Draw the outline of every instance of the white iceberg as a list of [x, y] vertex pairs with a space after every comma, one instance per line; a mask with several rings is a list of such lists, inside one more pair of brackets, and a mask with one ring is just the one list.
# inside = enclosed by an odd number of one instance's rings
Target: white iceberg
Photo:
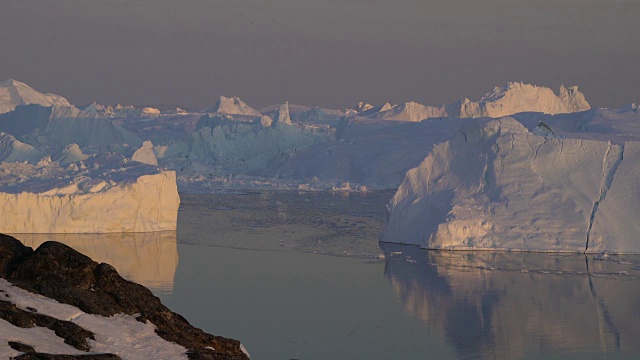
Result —
[[12, 79], [10, 79], [0, 83], [0, 114], [14, 110], [17, 106], [22, 105], [35, 104], [48, 107], [51, 106], [71, 106], [67, 99], [61, 96], [53, 94], [43, 94], [23, 83]]
[[390, 216], [382, 241], [414, 244], [433, 249], [492, 249], [534, 251], [640, 253], [640, 242], [637, 238], [640, 228], [637, 216], [640, 212], [640, 184], [636, 181], [640, 170], [640, 142], [627, 140], [614, 134], [566, 133], [564, 138], [536, 135], [512, 117], [495, 120], [471, 120], [449, 141], [436, 145], [420, 165], [409, 171], [389, 205]]
[[259, 112], [248, 105], [239, 98], [237, 97], [233, 97], [229, 98], [221, 95], [219, 99], [216, 103], [212, 108], [205, 110], [208, 112], [212, 112], [224, 114], [236, 115], [240, 115], [261, 116]]
[[0, 233], [98, 233], [163, 231], [176, 229], [178, 207], [180, 202], [176, 182], [176, 174], [172, 171], [164, 171], [152, 166], [136, 163], [129, 164], [122, 155], [106, 154], [86, 160], [88, 167], [63, 168], [58, 162], [42, 161], [36, 165], [25, 163], [0, 163]]
[[159, 165], [157, 159], [153, 151], [153, 145], [151, 141], [144, 141], [141, 147], [135, 151], [132, 156], [132, 160], [135, 161], [146, 164], [155, 166]]

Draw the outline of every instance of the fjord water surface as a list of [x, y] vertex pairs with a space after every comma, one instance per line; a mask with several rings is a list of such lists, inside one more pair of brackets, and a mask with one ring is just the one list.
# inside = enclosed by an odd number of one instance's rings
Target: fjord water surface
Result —
[[640, 357], [640, 264], [638, 256], [593, 258], [593, 256], [525, 253], [461, 252], [433, 252], [410, 246], [377, 243], [385, 218], [385, 206], [393, 192], [354, 194], [294, 192], [255, 192], [231, 194], [183, 196], [178, 228], [178, 250], [180, 258], [172, 294], [161, 294], [162, 301], [195, 324], [213, 333], [241, 339], [255, 359], [627, 359]]
[[393, 192], [358, 194], [291, 192], [254, 192], [210, 195], [182, 195], [177, 232], [140, 235], [15, 235], [32, 247], [47, 239], [62, 241], [100, 261], [111, 263], [126, 277], [149, 287], [166, 305], [209, 333], [240, 339], [255, 359], [640, 359], [640, 257], [567, 254], [427, 251], [414, 246], [377, 243], [384, 224], [385, 206]]

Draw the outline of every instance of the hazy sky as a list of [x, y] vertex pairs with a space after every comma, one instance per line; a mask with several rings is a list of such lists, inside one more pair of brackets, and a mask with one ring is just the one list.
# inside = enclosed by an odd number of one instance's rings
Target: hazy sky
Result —
[[288, 100], [293, 103], [345, 109], [361, 100], [373, 103], [415, 101], [428, 104], [450, 103], [465, 96], [475, 100], [494, 87], [514, 80], [557, 88], [561, 85], [578, 85], [593, 105], [610, 107], [640, 101], [640, 0], [226, 0], [0, 0], [0, 80], [15, 78], [43, 91], [61, 94], [77, 105], [95, 101], [107, 104], [180, 104], [195, 107], [213, 104], [219, 95], [239, 96], [256, 108]]

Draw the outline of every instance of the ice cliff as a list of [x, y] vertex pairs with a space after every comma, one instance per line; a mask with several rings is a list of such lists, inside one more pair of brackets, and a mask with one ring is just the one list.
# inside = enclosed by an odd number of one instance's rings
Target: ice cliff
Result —
[[175, 172], [161, 170], [149, 165], [129, 161], [120, 154], [103, 154], [64, 167], [57, 162], [52, 162], [48, 157], [35, 165], [27, 163], [0, 163], [0, 232], [13, 233], [90, 233], [137, 232], [175, 230], [179, 203]]
[[384, 241], [414, 244], [433, 249], [491, 249], [537, 251], [640, 253], [640, 242], [636, 239], [640, 229], [638, 221], [640, 189], [637, 178], [640, 173], [640, 142], [628, 139], [624, 133], [617, 134], [610, 129], [606, 136], [579, 131], [572, 132], [571, 126], [566, 127], [560, 137], [547, 132], [545, 137], [532, 132], [516, 119], [508, 118], [469, 121], [450, 140], [436, 145], [422, 163], [409, 171], [389, 205], [390, 217], [383, 236]]

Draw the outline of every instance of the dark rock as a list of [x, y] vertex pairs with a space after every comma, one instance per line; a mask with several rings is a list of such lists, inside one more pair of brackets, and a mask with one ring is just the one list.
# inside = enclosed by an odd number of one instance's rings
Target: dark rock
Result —
[[7, 274], [13, 265], [25, 256], [29, 255], [33, 252], [31, 248], [25, 246], [20, 242], [14, 238], [0, 233], [0, 242], [3, 246], [0, 246], [0, 277], [6, 278]]
[[13, 341], [9, 341], [8, 343], [11, 348], [17, 351], [25, 353], [30, 352], [35, 352], [34, 348], [28, 345], [19, 342]]
[[122, 360], [120, 357], [114, 354], [98, 354], [76, 355], [64, 355], [41, 353], [31, 352], [12, 358], [18, 360], [95, 360]]
[[[123, 279], [112, 266], [103, 263], [99, 264], [84, 255], [61, 243], [51, 241], [43, 243], [35, 252], [11, 237], [2, 235], [0, 239], [0, 271], [4, 271], [3, 276], [15, 285], [58, 301], [75, 306], [87, 313], [108, 316], [123, 313], [131, 315], [140, 314], [137, 319], [142, 322], [151, 321], [156, 327], [156, 333], [165, 340], [177, 343], [189, 349], [189, 357], [195, 359], [249, 359], [241, 350], [239, 341], [209, 334], [191, 325], [186, 319], [170, 310], [144, 286]], [[214, 347], [215, 351], [205, 348]]]
[[18, 327], [25, 328], [30, 328], [35, 326], [44, 327], [54, 331], [56, 335], [64, 340], [64, 342], [74, 347], [79, 350], [85, 351], [89, 351], [90, 347], [87, 342], [88, 339], [95, 340], [93, 333], [84, 329], [77, 324], [67, 321], [61, 320], [48, 316], [23, 310], [18, 308], [12, 303], [8, 301], [0, 300], [0, 318]]

